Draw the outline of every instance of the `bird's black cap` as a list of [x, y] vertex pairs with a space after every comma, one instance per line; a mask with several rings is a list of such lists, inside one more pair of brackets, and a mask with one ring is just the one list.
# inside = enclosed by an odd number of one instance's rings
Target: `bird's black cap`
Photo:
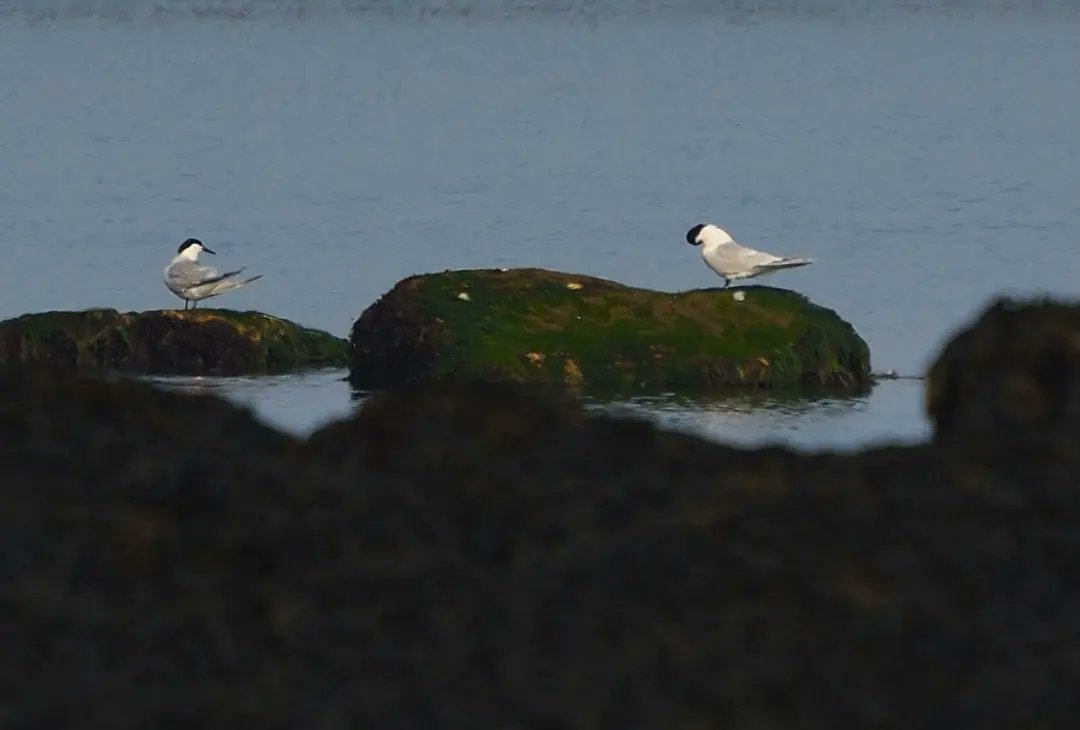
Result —
[[191, 246], [196, 245], [200, 246], [206, 253], [212, 254], [216, 253], [209, 249], [199, 240], [195, 238], [188, 238], [177, 248], [178, 255]]
[[689, 229], [686, 235], [687, 242], [692, 245], [697, 245], [698, 241], [696, 239], [699, 234], [706, 224], [698, 224]]

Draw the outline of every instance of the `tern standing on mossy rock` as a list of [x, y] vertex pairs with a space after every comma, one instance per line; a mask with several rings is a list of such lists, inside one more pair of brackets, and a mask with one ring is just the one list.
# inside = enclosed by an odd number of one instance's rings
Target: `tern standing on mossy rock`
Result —
[[185, 302], [185, 311], [190, 303], [192, 308], [196, 308], [199, 301], [237, 289], [261, 278], [261, 274], [243, 280], [235, 278], [244, 271], [245, 267], [229, 272], [221, 273], [215, 268], [198, 264], [199, 253], [216, 254], [196, 238], [188, 238], [179, 247], [175, 256], [165, 270], [165, 285], [175, 294]]
[[717, 289], [670, 293], [634, 288], [602, 279], [539, 269], [449, 271], [406, 278], [361, 314], [351, 332], [351, 381], [360, 388], [384, 388], [411, 382], [468, 379], [499, 379], [544, 383], [597, 392], [620, 393], [672, 390], [704, 391], [734, 388], [826, 388], [856, 393], [870, 385], [870, 349], [850, 324], [831, 311], [792, 291], [755, 286], [733, 293]]
[[782, 257], [752, 249], [736, 242], [729, 233], [710, 223], [694, 225], [686, 234], [686, 239], [689, 244], [701, 247], [702, 256], [707, 266], [723, 278], [725, 290], [731, 281], [750, 278], [784, 269], [806, 266], [812, 263], [811, 259], [796, 257]]

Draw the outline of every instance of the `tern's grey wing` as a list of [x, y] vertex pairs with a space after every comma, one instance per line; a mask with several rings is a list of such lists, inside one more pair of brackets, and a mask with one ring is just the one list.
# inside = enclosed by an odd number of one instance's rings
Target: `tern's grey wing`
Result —
[[782, 257], [750, 248], [736, 243], [732, 246], [737, 250], [737, 254], [738, 260], [749, 268], [766, 265], [779, 261]]
[[169, 267], [166, 278], [171, 287], [182, 289], [187, 289], [217, 282], [236, 272], [229, 272], [222, 275], [216, 268], [200, 265], [195, 262], [184, 261], [175, 263]]
[[709, 266], [722, 275], [727, 276], [746, 273], [779, 260], [779, 257], [752, 249], [736, 244], [725, 244], [704, 252], [705, 259]]

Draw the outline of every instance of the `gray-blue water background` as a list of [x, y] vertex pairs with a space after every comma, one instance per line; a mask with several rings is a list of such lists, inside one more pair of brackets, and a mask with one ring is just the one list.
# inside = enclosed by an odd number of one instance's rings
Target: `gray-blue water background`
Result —
[[[871, 345], [875, 368], [920, 375], [946, 339], [998, 295], [1075, 297], [1080, 279], [1080, 4], [1073, 2], [871, 2], [867, 0], [624, 2], [193, 2], [0, 0], [0, 319], [40, 310], [102, 307], [132, 310], [176, 307], [160, 276], [180, 240], [195, 235], [219, 252], [215, 264], [249, 266], [266, 278], [219, 301], [221, 306], [258, 309], [343, 335], [365, 307], [405, 275], [459, 267], [538, 266], [596, 275], [651, 289], [680, 290], [717, 284], [682, 235], [694, 223], [712, 219], [750, 246], [815, 258], [814, 266], [779, 274], [764, 283], [797, 289], [851, 321]], [[858, 399], [783, 400], [764, 395], [708, 400], [679, 397], [640, 399], [624, 407], [724, 440], [838, 447], [925, 437], [921, 383], [898, 380]], [[264, 378], [172, 380], [174, 387], [214, 390], [252, 407], [269, 421], [300, 433], [347, 412], [356, 402], [337, 372]]]

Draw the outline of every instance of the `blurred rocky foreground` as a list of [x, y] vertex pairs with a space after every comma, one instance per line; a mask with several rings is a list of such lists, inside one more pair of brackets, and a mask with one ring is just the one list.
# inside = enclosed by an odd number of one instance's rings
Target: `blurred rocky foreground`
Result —
[[220, 400], [163, 392], [141, 384], [14, 370], [0, 377], [0, 726], [7, 728], [666, 728], [1074, 728], [1080, 713], [1080, 307], [1003, 304], [950, 344], [930, 375], [929, 398], [939, 435], [926, 446], [876, 449], [854, 456], [800, 455], [781, 449], [737, 450], [636, 422], [586, 414], [568, 401], [511, 386], [444, 386], [377, 397], [356, 417], [296, 443]]

